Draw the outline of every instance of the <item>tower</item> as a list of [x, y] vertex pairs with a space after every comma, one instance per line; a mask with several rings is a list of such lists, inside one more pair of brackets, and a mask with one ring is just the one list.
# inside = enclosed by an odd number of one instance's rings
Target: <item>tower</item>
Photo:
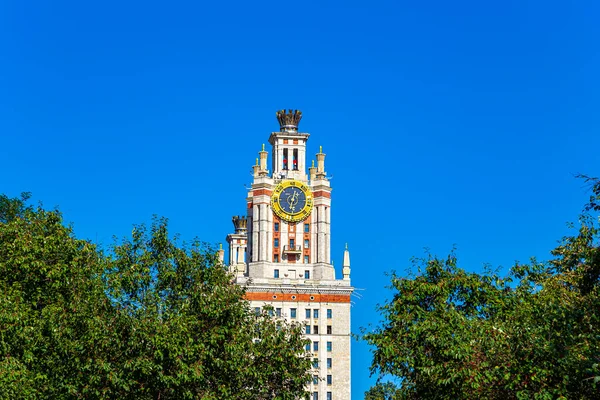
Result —
[[310, 134], [297, 131], [303, 113], [297, 110], [282, 111], [276, 113], [280, 128], [279, 132], [272, 132], [269, 138], [271, 149], [271, 171], [267, 166], [268, 153], [263, 145], [253, 169], [253, 182], [248, 192], [246, 217], [238, 216], [233, 217], [235, 232], [227, 236], [229, 247], [229, 267], [237, 283], [247, 286], [246, 297], [253, 308], [258, 309], [266, 305], [272, 305], [278, 317], [304, 324], [305, 336], [312, 342], [307, 349], [313, 359], [313, 380], [309, 389], [312, 400], [350, 400], [350, 296], [353, 290], [350, 284], [350, 258], [347, 245], [343, 255], [342, 279], [337, 279], [331, 259], [330, 239], [331, 235], [331, 187], [325, 171], [325, 153], [320, 149], [316, 155], [317, 165], [306, 168], [306, 144]]

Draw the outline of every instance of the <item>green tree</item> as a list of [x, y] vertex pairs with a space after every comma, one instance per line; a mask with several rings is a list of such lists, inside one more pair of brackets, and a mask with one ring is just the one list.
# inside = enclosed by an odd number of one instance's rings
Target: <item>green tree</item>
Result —
[[393, 400], [398, 394], [398, 388], [394, 383], [390, 382], [378, 382], [373, 386], [365, 393], [365, 400]]
[[[557, 248], [551, 252], [554, 257], [551, 261], [516, 265], [504, 279], [491, 270], [481, 274], [470, 273], [458, 267], [454, 253], [443, 259], [431, 256], [414, 260], [418, 271], [416, 276], [405, 278], [392, 273], [391, 279], [393, 298], [379, 309], [385, 320], [372, 331], [363, 330], [365, 340], [374, 347], [371, 371], [381, 377], [391, 375], [398, 377], [401, 385], [394, 399], [598, 399], [600, 351], [600, 252], [598, 240], [597, 215], [582, 215], [576, 234], [563, 238]], [[591, 200], [598, 200], [600, 193], [600, 181], [591, 178], [593, 194]], [[590, 202], [586, 211], [598, 212], [597, 204]]]
[[132, 238], [118, 242], [105, 252], [99, 251], [93, 244], [75, 237], [72, 228], [64, 226], [60, 212], [27, 205], [28, 193], [18, 199], [0, 196], [0, 368], [0, 398], [21, 399], [90, 398], [181, 399], [295, 399], [303, 397], [309, 379], [310, 359], [304, 356], [304, 344], [300, 327], [270, 317], [268, 310], [258, 315], [252, 313], [243, 298], [245, 289], [234, 284], [212, 249], [200, 243], [184, 246], [170, 237], [166, 219], [155, 219], [150, 228], [138, 226], [133, 229]]

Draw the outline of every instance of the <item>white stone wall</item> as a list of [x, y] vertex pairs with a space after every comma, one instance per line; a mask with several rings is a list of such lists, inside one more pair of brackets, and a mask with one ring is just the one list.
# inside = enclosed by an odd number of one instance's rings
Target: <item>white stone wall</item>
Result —
[[[350, 303], [322, 303], [316, 302], [276, 301], [270, 302], [260, 301], [250, 301], [251, 308], [262, 307], [269, 303], [273, 308], [282, 308], [282, 317], [289, 321], [297, 322], [304, 326], [308, 324], [311, 328], [311, 334], [305, 335], [311, 342], [310, 354], [319, 359], [319, 368], [312, 370], [312, 375], [318, 375], [319, 379], [317, 386], [312, 384], [308, 388], [311, 394], [315, 391], [319, 393], [319, 399], [327, 400], [327, 392], [331, 392], [333, 400], [351, 400], [351, 381], [350, 370], [351, 362], [350, 309]], [[290, 318], [290, 308], [296, 308], [296, 319]], [[314, 341], [318, 341], [318, 351], [313, 352], [313, 345]], [[327, 309], [332, 309], [332, 319], [327, 319]], [[331, 358], [332, 368], [327, 368], [327, 358]], [[311, 317], [306, 319], [306, 309], [310, 309]], [[331, 352], [327, 350], [327, 342], [332, 342]], [[330, 374], [332, 378], [332, 384], [328, 385], [327, 378]], [[331, 334], [327, 334], [328, 324], [333, 328]], [[318, 326], [319, 334], [314, 334], [314, 325]], [[280, 292], [281, 287], [274, 287], [272, 292]], [[314, 309], [318, 310], [318, 318], [314, 318]]]

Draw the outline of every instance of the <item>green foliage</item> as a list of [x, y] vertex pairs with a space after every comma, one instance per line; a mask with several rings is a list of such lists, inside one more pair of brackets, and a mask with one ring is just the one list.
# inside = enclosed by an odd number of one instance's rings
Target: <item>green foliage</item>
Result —
[[[582, 216], [580, 227], [574, 235], [563, 238], [557, 248], [552, 251], [553, 259], [545, 264], [532, 259], [529, 264], [519, 264], [512, 268], [509, 276], [503, 278], [491, 270], [481, 274], [470, 273], [458, 267], [454, 253], [444, 259], [431, 256], [414, 260], [419, 274], [408, 279], [395, 274], [391, 276], [393, 299], [379, 308], [385, 320], [371, 332], [363, 331], [363, 338], [374, 347], [371, 371], [381, 377], [391, 375], [398, 377], [402, 385], [394, 395], [370, 398], [419, 399], [425, 398], [448, 399], [598, 399], [600, 351], [600, 249], [598, 243], [597, 217]], [[596, 179], [593, 187], [595, 196], [600, 195], [600, 185]], [[377, 386], [370, 391], [377, 393]], [[588, 211], [597, 210], [589, 206]]]
[[369, 389], [365, 394], [365, 400], [394, 400], [398, 395], [398, 389], [396, 385], [391, 382], [377, 382], [377, 384]]
[[0, 398], [21, 399], [88, 398], [175, 399], [296, 399], [305, 396], [305, 385], [310, 379], [310, 360], [302, 356], [305, 343], [299, 326], [273, 319], [266, 313], [255, 315], [243, 299], [244, 289], [234, 284], [212, 249], [198, 242], [188, 247], [179, 245], [170, 238], [166, 219], [155, 219], [149, 230], [140, 225], [134, 228], [131, 239], [118, 242], [105, 254], [90, 243], [76, 238], [71, 228], [64, 226], [60, 212], [28, 207], [26, 195], [19, 199], [0, 198], [0, 371]]

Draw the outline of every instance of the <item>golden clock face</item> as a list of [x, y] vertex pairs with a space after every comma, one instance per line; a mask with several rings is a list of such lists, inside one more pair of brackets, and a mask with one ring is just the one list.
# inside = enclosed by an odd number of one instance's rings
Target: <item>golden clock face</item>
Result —
[[309, 187], [305, 184], [299, 181], [293, 180], [287, 180], [280, 183], [275, 189], [271, 198], [271, 205], [274, 212], [283, 220], [290, 222], [298, 222], [307, 218], [311, 213], [313, 205], [313, 197]]

